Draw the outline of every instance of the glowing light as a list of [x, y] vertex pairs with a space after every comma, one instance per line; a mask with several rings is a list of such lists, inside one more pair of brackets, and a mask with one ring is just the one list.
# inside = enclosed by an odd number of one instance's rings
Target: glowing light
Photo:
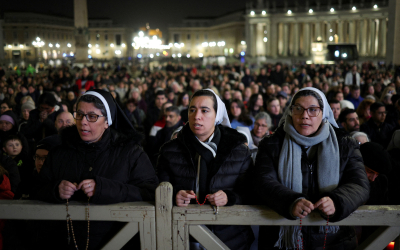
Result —
[[99, 54], [101, 53], [100, 49], [96, 49], [96, 53]]
[[92, 45], [90, 44], [87, 45], [89, 46], [87, 47], [92, 48]]
[[[138, 33], [139, 37], [143, 37], [144, 36], [144, 32], [142, 31], [141, 31]], [[140, 56], [140, 58], [141, 58], [141, 57]]]
[[333, 32], [333, 29], [328, 30], [331, 32]]
[[53, 47], [53, 44], [49, 43], [49, 47]]
[[263, 40], [265, 42], [269, 41], [268, 40], [267, 37], [264, 37]]
[[63, 53], [62, 56], [65, 57], [68, 55], [65, 53]]
[[184, 43], [180, 43], [180, 47], [184, 47]]
[[19, 47], [22, 48], [25, 46], [21, 44], [20, 43]]
[[230, 48], [229, 51], [232, 55], [234, 53], [234, 49], [232, 48]]
[[203, 57], [203, 54], [201, 53], [199, 53], [199, 57]]
[[293, 11], [289, 10], [288, 9], [287, 14], [291, 15], [289, 14], [292, 14], [292, 12]]
[[189, 58], [190, 58], [190, 54], [187, 54], [186, 57]]
[[11, 48], [12, 48], [12, 45], [9, 45], [6, 47]]
[[139, 59], [143, 57], [141, 56], [143, 55], [139, 54], [137, 56]]
[[56, 46], [58, 48], [60, 48], [60, 44], [57, 43]]
[[114, 47], [114, 44], [112, 43], [111, 42], [110, 47]]
[[36, 37], [36, 41], [40, 42], [38, 41], [42, 40], [38, 37]]
[[157, 51], [156, 56], [160, 56], [160, 52], [159, 54]]
[[372, 7], [375, 9], [379, 8], [378, 7], [378, 5], [376, 4]]
[[336, 10], [334, 8], [330, 8], [330, 12], [334, 12]]
[[92, 50], [90, 48], [88, 51], [88, 54], [91, 54], [92, 52]]
[[154, 55], [152, 54], [149, 55], [150, 58], [154, 58]]
[[181, 52], [180, 54], [179, 52], [177, 56], [179, 57], [177, 58], [179, 58], [183, 57], [182, 56]]
[[333, 41], [334, 37], [333, 39], [333, 36], [330, 36], [329, 39], [329, 41]]
[[218, 47], [222, 47], [225, 46], [225, 41], [219, 41], [217, 44]]
[[313, 13], [313, 9], [309, 9], [309, 12], [310, 14]]
[[99, 46], [99, 44], [95, 44], [95, 47], [98, 48]]
[[250, 15], [254, 16], [256, 14], [254, 13], [256, 12], [252, 11], [251, 10]]
[[117, 55], [121, 55], [121, 50], [116, 50], [115, 53]]
[[262, 12], [262, 15], [266, 15], [266, 11], [264, 9]]
[[172, 54], [172, 57], [175, 58], [176, 56], [176, 54]]
[[71, 48], [69, 47], [73, 46], [69, 43], [67, 45], [67, 47]]
[[352, 10], [355, 11], [356, 9], [355, 5], [354, 7], [353, 5]]
[[246, 42], [245, 41], [241, 41], [241, 45], [246, 45]]
[[334, 53], [335, 57], [339, 57], [340, 53], [339, 50], [336, 50]]
[[202, 45], [202, 47], [208, 47], [208, 43], [207, 42], [203, 42]]
[[70, 56], [74, 56], [74, 53], [72, 52], [70, 52]]
[[209, 45], [209, 47], [215, 47], [216, 46], [216, 42], [210, 42]]
[[343, 53], [342, 56], [343, 58], [347, 58], [347, 53]]
[[245, 52], [243, 50], [240, 54], [241, 56], [245, 56]]
[[127, 44], [123, 43], [120, 45], [125, 48], [127, 46], [125, 45]]
[[93, 57], [90, 55], [88, 55], [88, 58], [91, 59]]

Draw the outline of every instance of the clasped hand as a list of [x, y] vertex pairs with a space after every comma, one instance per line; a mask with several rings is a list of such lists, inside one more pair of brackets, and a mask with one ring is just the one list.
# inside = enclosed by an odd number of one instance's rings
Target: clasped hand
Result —
[[292, 213], [295, 217], [304, 218], [313, 211], [313, 210], [318, 208], [323, 214], [327, 216], [335, 213], [335, 207], [333, 202], [331, 198], [329, 197], [323, 197], [318, 201], [314, 204], [308, 200], [304, 199], [299, 200], [293, 208]]
[[70, 199], [73, 194], [80, 189], [89, 197], [91, 197], [94, 195], [96, 187], [96, 182], [92, 179], [85, 179], [87, 180], [83, 180], [80, 184], [70, 182], [65, 180], [61, 181], [61, 182], [58, 187], [61, 200], [62, 199]]
[[[189, 205], [191, 199], [195, 199], [197, 197], [196, 196], [193, 190], [181, 190], [177, 193], [176, 198], [176, 202], [177, 206], [181, 207], [185, 207]], [[225, 192], [221, 190], [220, 190], [213, 194], [209, 194], [207, 198], [211, 205], [218, 206], [223, 206], [227, 204], [228, 200], [227, 196]], [[198, 202], [202, 202], [204, 201], [200, 201]]]

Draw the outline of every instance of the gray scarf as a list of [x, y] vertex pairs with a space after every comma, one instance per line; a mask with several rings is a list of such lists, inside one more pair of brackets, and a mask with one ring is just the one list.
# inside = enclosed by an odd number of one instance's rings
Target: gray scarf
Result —
[[[338, 142], [332, 126], [329, 121], [325, 118], [316, 134], [311, 137], [302, 136], [298, 133], [293, 126], [292, 117], [288, 114], [285, 119], [284, 130], [286, 133], [279, 159], [278, 175], [281, 183], [296, 192], [302, 193], [302, 183], [301, 160], [302, 153], [301, 146], [310, 147], [319, 144], [317, 152], [318, 158], [317, 170], [318, 176], [318, 184], [320, 194], [334, 190], [338, 186], [339, 180], [340, 163]], [[280, 226], [279, 238], [274, 247], [290, 249], [296, 249], [297, 242], [301, 242], [302, 235], [299, 226]], [[326, 233], [336, 233], [340, 227], [337, 226], [329, 226]], [[325, 226], [321, 226], [319, 232], [325, 232]]]

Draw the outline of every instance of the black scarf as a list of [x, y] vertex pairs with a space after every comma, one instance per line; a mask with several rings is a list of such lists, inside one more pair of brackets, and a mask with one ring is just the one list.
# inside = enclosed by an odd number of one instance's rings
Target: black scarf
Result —
[[[211, 168], [214, 157], [212, 152], [207, 148], [203, 146], [194, 134], [190, 131], [190, 127], [188, 125], [183, 127], [183, 132], [187, 134], [188, 141], [193, 147], [196, 153], [194, 164], [196, 168], [197, 166], [196, 173], [200, 169], [198, 173], [198, 191], [198, 201], [202, 203], [205, 199], [205, 196], [210, 193], [209, 186], [210, 180], [210, 176]], [[214, 149], [215, 152], [217, 152], [217, 148], [221, 138], [221, 133], [218, 127], [219, 126], [215, 126], [214, 135], [211, 142], [206, 142], [210, 147]]]

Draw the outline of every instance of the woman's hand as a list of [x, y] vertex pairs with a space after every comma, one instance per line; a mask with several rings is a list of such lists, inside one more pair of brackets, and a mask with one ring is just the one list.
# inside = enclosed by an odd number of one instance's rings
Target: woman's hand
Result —
[[225, 192], [221, 190], [220, 190], [213, 194], [209, 194], [208, 199], [211, 204], [211, 205], [218, 206], [223, 206], [227, 204], [228, 200], [227, 196]]
[[307, 215], [311, 213], [315, 206], [309, 201], [305, 199], [300, 199], [293, 208], [292, 213], [293, 216], [301, 218], [301, 219], [306, 217]]
[[327, 216], [329, 215], [333, 215], [335, 212], [335, 207], [333, 202], [331, 198], [329, 197], [324, 197], [315, 203], [315, 207], [317, 208]]
[[59, 187], [59, 192], [60, 198], [64, 200], [65, 199], [70, 199], [74, 192], [78, 190], [77, 185], [76, 183], [72, 183], [68, 181], [64, 180], [59, 184], [58, 189]]
[[182, 207], [187, 207], [190, 202], [190, 200], [196, 197], [194, 191], [190, 190], [181, 190], [177, 193], [176, 198], [176, 202], [177, 206]]
[[78, 186], [78, 189], [82, 189], [82, 190], [88, 197], [92, 197], [93, 196], [95, 192], [96, 184], [95, 180], [91, 179], [85, 179], [87, 180], [83, 180]]

